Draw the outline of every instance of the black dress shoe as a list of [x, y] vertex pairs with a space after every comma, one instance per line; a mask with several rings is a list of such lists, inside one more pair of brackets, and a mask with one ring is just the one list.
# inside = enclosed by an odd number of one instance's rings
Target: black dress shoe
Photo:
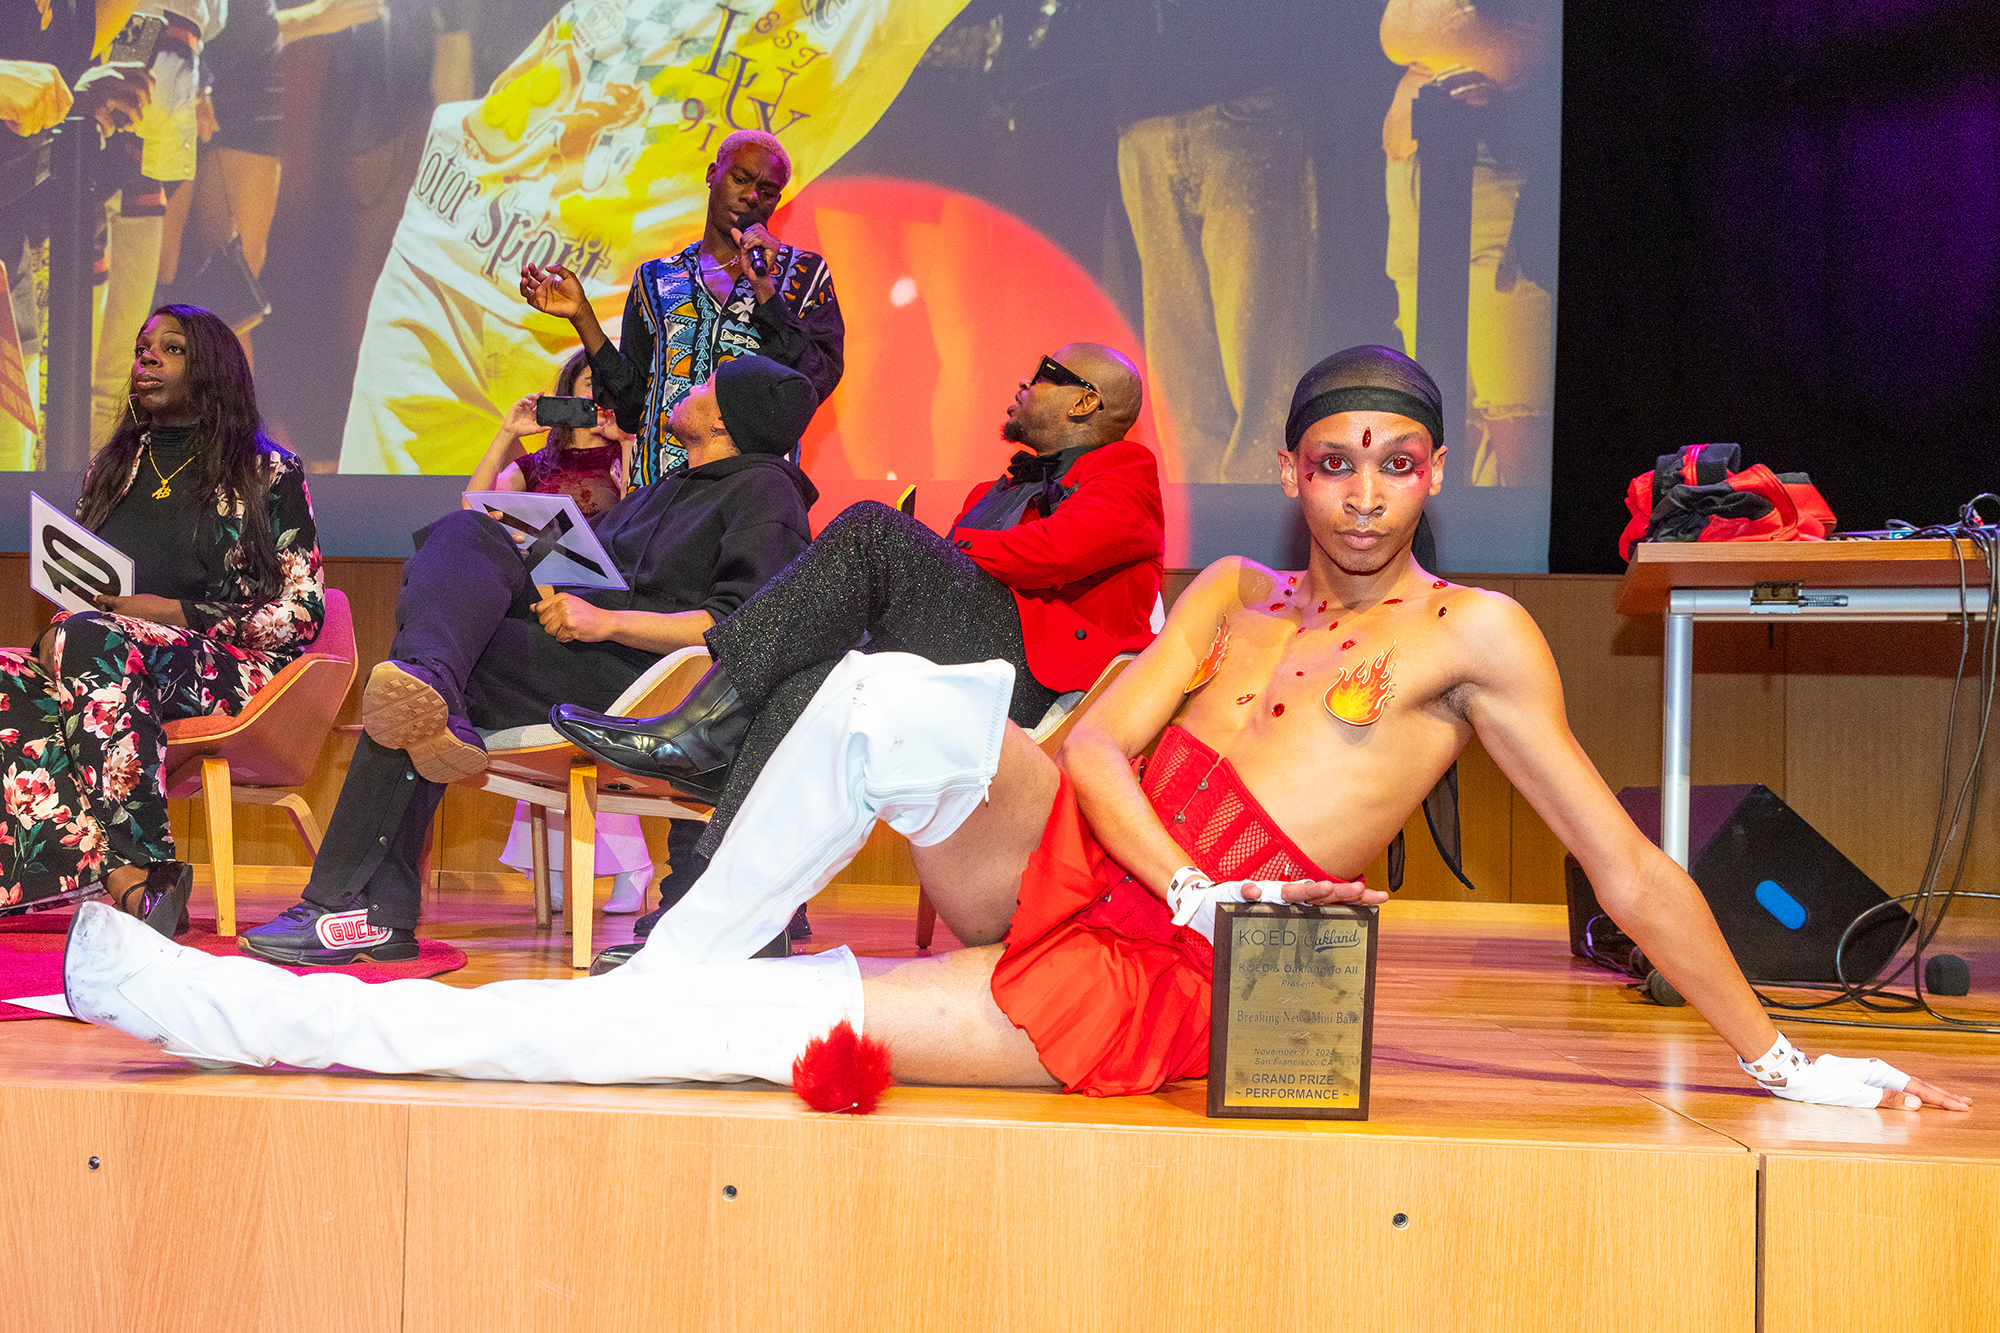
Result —
[[[648, 943], [644, 938], [609, 946], [593, 960], [588, 975], [597, 976], [615, 970], [631, 960]], [[781, 932], [752, 956], [758, 958], [783, 958], [791, 955], [791, 939], [788, 932]]]
[[589, 976], [599, 976], [614, 970], [623, 965], [644, 946], [645, 940], [636, 940], [611, 946], [597, 955], [588, 972]]
[[[193, 886], [192, 865], [177, 861], [148, 864], [145, 878], [124, 891], [118, 898], [119, 909], [140, 918], [156, 932], [167, 938], [186, 932], [189, 926], [188, 906]], [[132, 900], [135, 894], [140, 895], [136, 907]]]
[[618, 718], [573, 705], [558, 705], [550, 710], [550, 723], [567, 740], [602, 761], [627, 773], [666, 780], [689, 794], [711, 801], [719, 799], [730, 767], [751, 719], [725, 669], [719, 664], [711, 668], [681, 705], [667, 713], [648, 718]]

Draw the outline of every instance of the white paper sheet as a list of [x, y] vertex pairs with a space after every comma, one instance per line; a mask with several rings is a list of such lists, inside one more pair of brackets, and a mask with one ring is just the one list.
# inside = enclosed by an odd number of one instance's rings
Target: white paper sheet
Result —
[[96, 610], [94, 599], [99, 596], [124, 596], [133, 593], [135, 565], [132, 559], [88, 530], [38, 494], [31, 492], [30, 587], [71, 612]]
[[625, 590], [629, 586], [599, 542], [573, 497], [566, 494], [502, 491], [465, 492], [465, 499], [496, 517], [518, 539], [525, 537], [524, 553], [530, 560], [530, 578], [535, 584], [600, 589]]
[[74, 1017], [67, 1003], [65, 995], [59, 992], [51, 995], [31, 996], [7, 999], [5, 1003], [35, 1010], [59, 1017]]

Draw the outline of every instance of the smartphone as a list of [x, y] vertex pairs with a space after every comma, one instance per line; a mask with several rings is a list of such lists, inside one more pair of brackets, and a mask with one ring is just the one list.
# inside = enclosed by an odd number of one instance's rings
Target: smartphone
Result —
[[165, 19], [151, 15], [143, 16], [133, 15], [111, 44], [107, 58], [108, 63], [137, 63], [150, 68], [158, 41], [164, 30]]
[[536, 424], [547, 427], [564, 426], [576, 428], [591, 428], [597, 425], [598, 406], [592, 398], [543, 395], [536, 400]]

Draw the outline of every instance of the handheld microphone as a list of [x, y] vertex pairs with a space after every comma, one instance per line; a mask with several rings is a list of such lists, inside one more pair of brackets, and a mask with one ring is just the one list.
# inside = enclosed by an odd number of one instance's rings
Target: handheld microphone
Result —
[[[768, 267], [763, 251], [759, 249], [744, 247], [747, 255], [749, 267], [756, 276], [761, 278], [768, 276]], [[749, 212], [743, 212], [736, 215], [735, 224], [739, 234], [746, 233], [749, 227], [756, 224], [758, 220], [755, 215]]]

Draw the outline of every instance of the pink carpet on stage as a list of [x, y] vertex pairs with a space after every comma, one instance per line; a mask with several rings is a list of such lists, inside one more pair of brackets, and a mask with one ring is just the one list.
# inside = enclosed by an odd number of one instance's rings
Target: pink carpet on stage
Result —
[[[48, 912], [0, 919], [0, 996], [27, 996], [59, 993], [62, 989], [61, 965], [65, 939], [71, 916], [70, 912]], [[290, 967], [285, 969], [301, 975], [338, 972], [369, 982], [432, 977], [462, 968], [468, 959], [460, 949], [440, 941], [424, 940], [417, 959], [388, 963], [364, 963], [343, 967]], [[219, 957], [239, 953], [237, 938], [215, 935], [213, 919], [193, 918], [190, 930], [176, 939], [178, 943]], [[50, 1014], [0, 1001], [0, 1021], [47, 1018]]]

